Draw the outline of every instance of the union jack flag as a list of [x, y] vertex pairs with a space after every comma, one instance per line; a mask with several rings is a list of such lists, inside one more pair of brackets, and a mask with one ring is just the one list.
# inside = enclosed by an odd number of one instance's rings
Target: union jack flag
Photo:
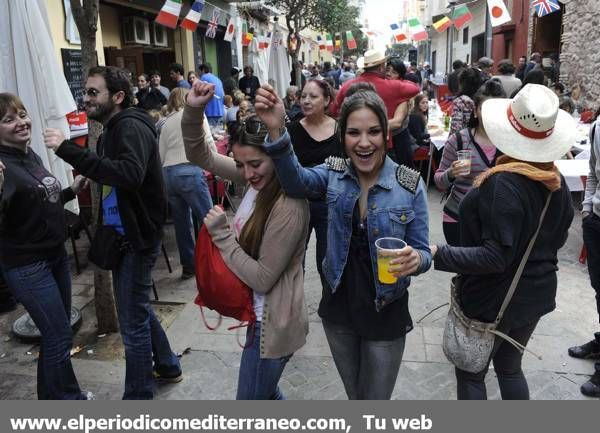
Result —
[[218, 26], [219, 16], [220, 18], [220, 12], [216, 9], [214, 9], [212, 15], [211, 20], [208, 22], [205, 36], [211, 38], [215, 38]]
[[560, 10], [560, 6], [556, 0], [532, 0], [532, 6], [536, 9], [537, 17], [542, 17], [549, 14]]

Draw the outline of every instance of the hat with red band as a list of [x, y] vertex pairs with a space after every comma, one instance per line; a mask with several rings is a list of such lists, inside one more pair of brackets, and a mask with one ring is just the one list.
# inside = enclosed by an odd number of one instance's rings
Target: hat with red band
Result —
[[574, 144], [576, 136], [576, 124], [571, 115], [565, 111], [559, 109], [559, 100], [555, 93], [545, 86], [533, 84], [528, 84], [512, 99], [501, 99], [495, 98], [486, 100], [482, 106], [481, 115], [484, 128], [491, 142], [501, 151], [505, 154], [519, 160], [531, 162], [551, 162], [562, 158]]

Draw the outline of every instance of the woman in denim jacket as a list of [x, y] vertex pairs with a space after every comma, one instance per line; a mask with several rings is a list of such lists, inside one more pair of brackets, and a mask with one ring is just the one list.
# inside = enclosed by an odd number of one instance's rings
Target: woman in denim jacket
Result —
[[[270, 131], [265, 142], [265, 150], [273, 159], [282, 186], [288, 196], [311, 198], [326, 197], [328, 205], [328, 227], [326, 256], [322, 266], [326, 288], [318, 310], [336, 364], [349, 399], [390, 399], [402, 359], [406, 334], [414, 327], [408, 309], [408, 291], [410, 276], [427, 271], [432, 261], [428, 244], [428, 215], [426, 191], [417, 171], [395, 164], [386, 154], [388, 123], [385, 105], [379, 96], [371, 91], [359, 91], [344, 100], [339, 121], [340, 140], [345, 158], [331, 157], [323, 164], [312, 168], [302, 168], [294, 154], [289, 136], [284, 127], [284, 106], [271, 87], [265, 84], [256, 94], [256, 111]], [[378, 280], [375, 241], [383, 236], [404, 239], [408, 246], [398, 252], [388, 270], [398, 279], [394, 284], [383, 284]]]

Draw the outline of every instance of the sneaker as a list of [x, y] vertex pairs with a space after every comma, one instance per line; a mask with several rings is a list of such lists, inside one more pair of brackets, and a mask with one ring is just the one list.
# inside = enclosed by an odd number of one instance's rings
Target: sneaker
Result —
[[96, 395], [89, 391], [86, 391], [84, 392], [83, 393], [85, 397], [85, 400], [96, 400]]
[[582, 394], [587, 395], [585, 396], [591, 397], [600, 398], [600, 368], [597, 367], [596, 371], [589, 381], [583, 384], [580, 389]]
[[580, 346], [575, 346], [568, 349], [568, 354], [572, 357], [583, 359], [600, 359], [600, 332], [597, 332], [593, 335], [596, 337], [592, 340]]
[[183, 379], [183, 375], [181, 371], [173, 375], [166, 375], [159, 373], [155, 370], [154, 369], [153, 374], [154, 378], [157, 383], [177, 383], [182, 381]]

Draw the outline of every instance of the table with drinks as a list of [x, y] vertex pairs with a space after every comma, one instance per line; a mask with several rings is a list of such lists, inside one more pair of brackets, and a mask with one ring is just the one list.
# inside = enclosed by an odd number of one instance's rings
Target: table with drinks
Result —
[[555, 161], [555, 164], [565, 179], [567, 186], [571, 192], [580, 192], [585, 189], [585, 185], [589, 171], [589, 162], [591, 147], [589, 140], [589, 133], [591, 125], [579, 122], [577, 126], [576, 141], [570, 151], [575, 154], [574, 159], [563, 159]]
[[[447, 140], [450, 123], [450, 117], [440, 109], [435, 100], [430, 101], [429, 116], [427, 128], [430, 135], [430, 143], [438, 150], [443, 149]], [[428, 190], [432, 163], [433, 165], [433, 150], [430, 145], [428, 166], [426, 184]]]

